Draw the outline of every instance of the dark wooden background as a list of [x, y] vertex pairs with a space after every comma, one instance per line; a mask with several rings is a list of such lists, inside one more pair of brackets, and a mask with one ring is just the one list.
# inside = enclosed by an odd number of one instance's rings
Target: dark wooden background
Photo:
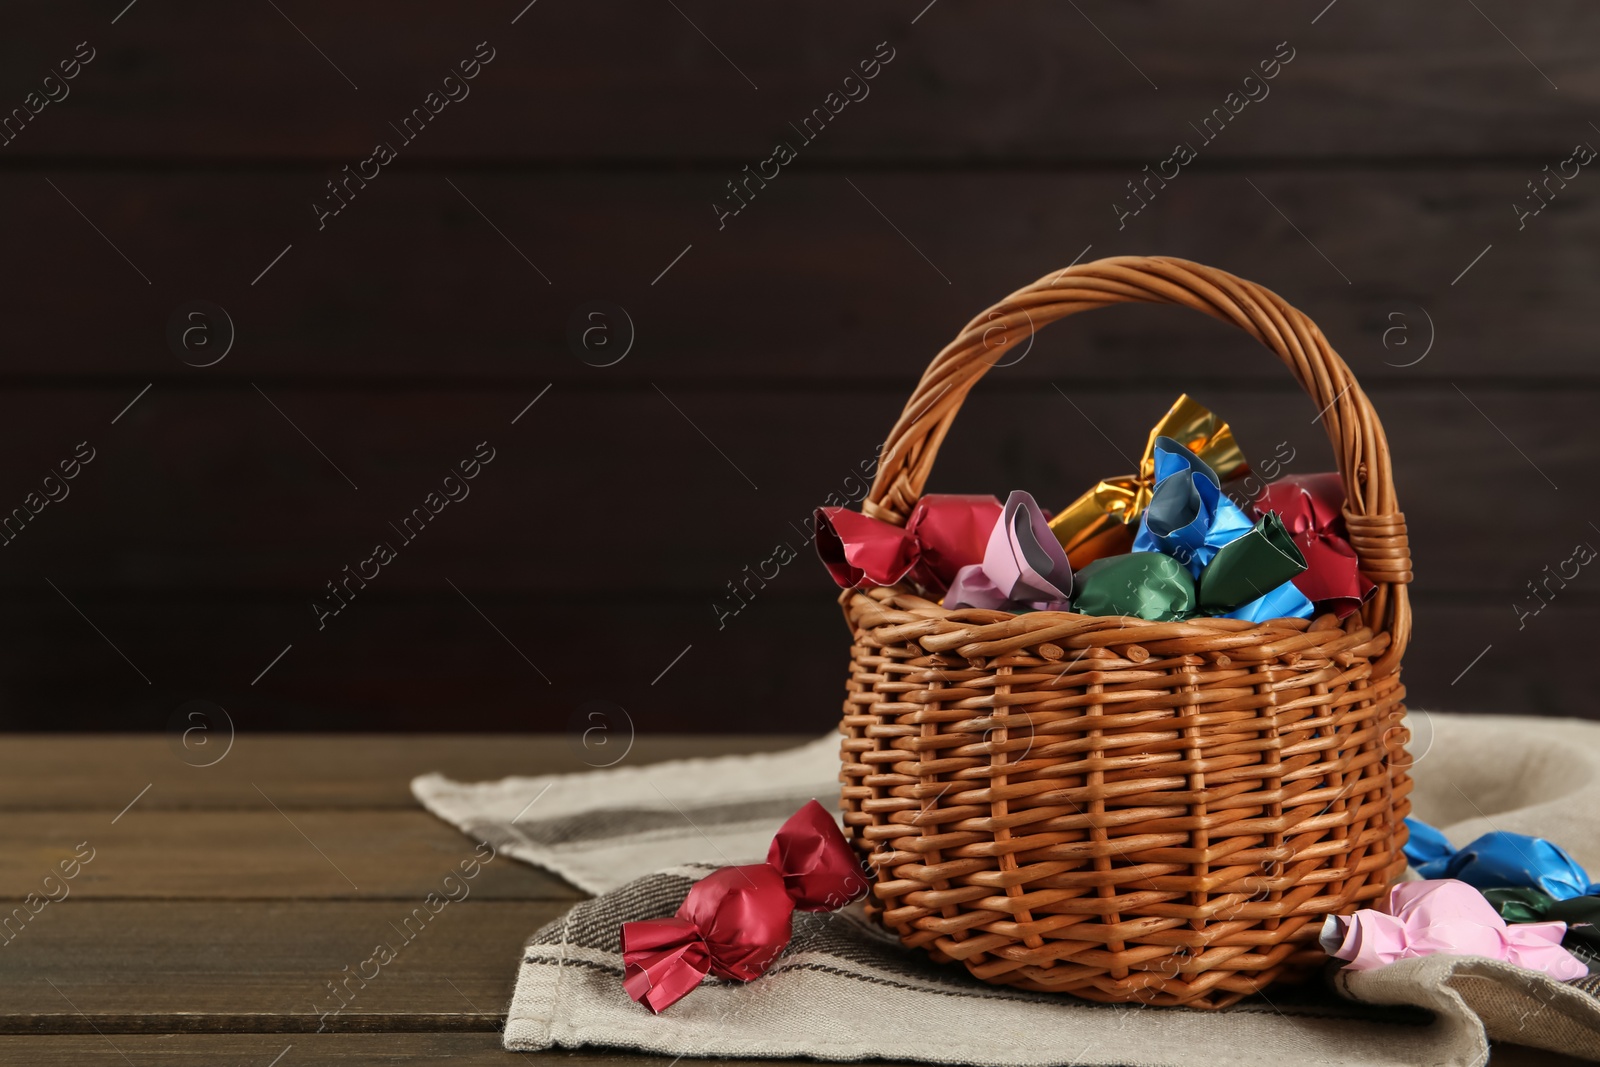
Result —
[[[1531, 618], [1527, 585], [1600, 536], [1595, 353], [1600, 176], [1587, 166], [1520, 228], [1515, 205], [1582, 142], [1600, 144], [1599, 9], [1580, 4], [1280, 2], [738, 4], [715, 0], [461, 4], [114, 1], [12, 7], [0, 40], [0, 115], [18, 106], [85, 40], [96, 56], [0, 153], [5, 284], [0, 287], [0, 514], [19, 505], [84, 440], [96, 458], [0, 552], [0, 725], [10, 729], [171, 729], [187, 701], [211, 701], [239, 729], [818, 730], [836, 718], [848, 644], [829, 580], [807, 550], [719, 630], [716, 600], [783, 541], [872, 454], [926, 362], [969, 316], [1014, 288], [1080, 257], [1159, 252], [1202, 260], [1271, 285], [1314, 317], [1357, 372], [1386, 423], [1417, 562], [1416, 633], [1406, 668], [1414, 706], [1589, 715], [1600, 580], [1585, 570]], [[1216, 323], [1173, 309], [1121, 308], [1061, 324], [979, 388], [945, 447], [933, 489], [1000, 493], [1025, 486], [1050, 508], [1125, 466], [1154, 419], [1185, 389], [1230, 419], [1251, 454], [1292, 444], [1297, 472], [1331, 465], [1313, 410], [1266, 353]], [[225, 308], [237, 340], [215, 366], [190, 367], [166, 336], [173, 313], [196, 299]], [[637, 336], [620, 363], [593, 367], [568, 340], [573, 315], [593, 300], [624, 308]], [[389, 530], [483, 440], [497, 458], [408, 546]], [[495, 58], [409, 145], [390, 130], [482, 42]], [[383, 539], [401, 554], [321, 631], [310, 605]], [[791, 133], [883, 41], [895, 57], [809, 145]], [[711, 204], [784, 138], [799, 157], [721, 229]], [[1192, 130], [1283, 43], [1295, 57], [1209, 144]], [[319, 230], [312, 204], [382, 139], [400, 155]], [[1113, 204], [1182, 140], [1199, 155], [1121, 230]]]

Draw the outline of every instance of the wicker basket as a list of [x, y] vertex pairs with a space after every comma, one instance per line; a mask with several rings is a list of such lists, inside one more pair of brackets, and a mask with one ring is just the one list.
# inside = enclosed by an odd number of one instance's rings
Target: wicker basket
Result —
[[1304, 977], [1326, 961], [1315, 940], [1325, 916], [1372, 902], [1403, 872], [1409, 785], [1399, 664], [1410, 631], [1410, 561], [1383, 431], [1369, 401], [1313, 322], [1270, 291], [1219, 270], [1165, 257], [1117, 257], [1071, 267], [1018, 291], [977, 317], [934, 359], [888, 437], [864, 513], [902, 524], [919, 498], [939, 446], [967, 393], [993, 362], [991, 342], [997, 328], [1022, 332], [1087, 309], [1124, 302], [1181, 304], [1238, 326], [1279, 356], [1309, 395], [1334, 446], [1348, 493], [1343, 515], [1363, 573], [1378, 584], [1374, 596], [1342, 624], [1331, 615], [1260, 623], [1210, 618], [1157, 624], [1136, 618], [946, 609], [901, 587], [848, 590], [840, 597], [855, 640], [841, 731], [845, 831], [877, 871], [868, 910], [881, 924], [942, 962], [959, 961], [984, 981], [1105, 1001], [1220, 1008], [1275, 981]]

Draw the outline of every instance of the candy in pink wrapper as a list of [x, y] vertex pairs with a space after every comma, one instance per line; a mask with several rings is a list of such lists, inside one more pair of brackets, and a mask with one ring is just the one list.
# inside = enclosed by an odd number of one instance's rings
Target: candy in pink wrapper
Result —
[[631, 998], [657, 1014], [693, 990], [707, 973], [732, 980], [749, 981], [765, 973], [790, 941], [792, 911], [834, 911], [865, 893], [869, 885], [855, 854], [826, 810], [813, 799], [788, 820], [773, 839], [766, 863], [721, 868], [692, 886], [674, 917], [625, 923], [621, 933], [624, 963], [624, 988]]
[[1503, 961], [1565, 981], [1585, 976], [1589, 968], [1560, 945], [1567, 926], [1561, 922], [1506, 924], [1492, 904], [1473, 887], [1454, 879], [1402, 882], [1391, 889], [1388, 913], [1364, 908], [1349, 916], [1328, 916], [1319, 939], [1323, 949], [1355, 970], [1370, 970], [1399, 960], [1439, 954], [1479, 956]]
[[1317, 474], [1286, 476], [1265, 486], [1250, 504], [1256, 517], [1276, 512], [1307, 562], [1307, 569], [1292, 580], [1295, 586], [1321, 610], [1334, 610], [1341, 618], [1356, 610], [1375, 587], [1360, 571], [1357, 555], [1346, 539], [1342, 511], [1345, 495], [1340, 474], [1330, 472]]
[[816, 552], [840, 588], [894, 585], [908, 579], [935, 596], [942, 595], [960, 568], [981, 559], [991, 531], [1002, 510], [1000, 502], [990, 495], [930, 494], [920, 498], [903, 528], [843, 507], [819, 507], [814, 514]]
[[942, 606], [952, 609], [970, 607], [1009, 611], [1044, 610], [1068, 610], [1073, 580], [1072, 570], [1066, 553], [1050, 529], [1047, 518], [1029, 493], [1019, 490], [1011, 493], [1000, 516], [990, 531], [981, 562], [962, 567], [953, 579]]

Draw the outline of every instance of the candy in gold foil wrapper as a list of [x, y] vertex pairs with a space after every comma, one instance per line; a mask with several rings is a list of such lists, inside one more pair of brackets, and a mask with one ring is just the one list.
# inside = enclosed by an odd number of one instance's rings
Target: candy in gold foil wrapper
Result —
[[1208, 409], [1184, 393], [1150, 431], [1137, 473], [1103, 480], [1053, 517], [1048, 524], [1067, 553], [1073, 569], [1082, 568], [1094, 560], [1131, 551], [1139, 519], [1154, 489], [1154, 450], [1157, 437], [1168, 436], [1184, 444], [1215, 471], [1222, 482], [1249, 474], [1249, 467], [1227, 424]]

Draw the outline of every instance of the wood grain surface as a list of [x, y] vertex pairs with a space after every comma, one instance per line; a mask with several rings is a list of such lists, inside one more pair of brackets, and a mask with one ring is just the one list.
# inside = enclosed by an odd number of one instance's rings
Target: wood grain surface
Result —
[[[1587, 690], [1568, 672], [1529, 671], [1530, 662], [1580, 658], [1600, 593], [1591, 576], [1543, 585], [1600, 520], [1592, 463], [1600, 380], [1591, 357], [1600, 201], [1578, 145], [1600, 142], [1594, 8], [1566, 0], [1525, 9], [1432, 0], [1418, 4], [1011, 4], [1003, 14], [970, 0], [751, 8], [718, 0], [624, 9], [566, 2], [235, 7], [175, 2], [35, 5], [10, 13], [0, 52], [0, 172], [8, 283], [0, 287], [0, 519], [24, 511], [0, 539], [0, 730], [143, 730], [181, 740], [192, 700], [219, 706], [241, 730], [569, 731], [581, 739], [593, 700], [619, 707], [639, 731], [824, 731], [837, 719], [845, 646], [832, 586], [803, 543], [811, 508], [853, 488], [924, 365], [971, 315], [1008, 291], [1082, 257], [1148, 252], [1190, 257], [1269, 285], [1312, 316], [1356, 372], [1386, 423], [1416, 564], [1416, 634], [1406, 669], [1414, 706], [1594, 716]], [[1311, 411], [1273, 364], [1227, 327], [1175, 310], [1126, 306], [1015, 340], [946, 443], [933, 488], [1003, 494], [1021, 486], [1055, 507], [1128, 462], [1173, 396], [1188, 390], [1232, 421], [1252, 456], [1294, 447], [1293, 474], [1329, 466]], [[334, 618], [314, 606], [483, 442], [497, 457]], [[735, 615], [718, 606], [783, 541], [799, 553]], [[69, 483], [44, 481], [81, 448], [95, 455]], [[395, 159], [359, 178], [378, 141], [394, 143]], [[702, 683], [713, 668], [737, 675], [710, 701]], [[776, 173], [763, 165], [783, 140], [796, 152]]]
[[[388, 1065], [509, 1062], [499, 1038], [523, 940], [579, 896], [554, 878], [501, 856], [481, 868], [469, 895], [446, 905], [424, 924], [412, 915], [438, 876], [474, 851], [470, 839], [404, 802], [406, 782], [421, 768], [443, 769], [466, 780], [572, 769], [568, 739], [556, 736], [245, 736], [212, 768], [196, 769], [156, 737], [40, 735], [20, 738], [0, 751], [0, 910], [11, 915], [0, 956], [0, 1063], [47, 1067], [88, 1064]], [[640, 739], [627, 765], [693, 753], [717, 754], [775, 749], [796, 738], [746, 734], [712, 739], [669, 735]], [[335, 1016], [326, 985], [369, 956], [378, 941], [401, 945], [393, 960]], [[65, 884], [71, 891], [20, 922], [13, 910], [87, 840], [94, 853]], [[581, 1067], [641, 1067], [666, 1060], [600, 1049], [524, 1056]], [[1495, 1067], [1559, 1062], [1507, 1045], [1495, 1050]], [[151, 789], [128, 806], [120, 785], [139, 778]], [[358, 892], [341, 883], [331, 860], [364, 883]], [[277, 813], [248, 782], [270, 783]]]
[[[409, 1067], [446, 1061], [466, 1067], [498, 1067], [508, 1062], [508, 1055], [499, 1045], [498, 1034], [445, 1032], [392, 1034], [355, 1033], [274, 1035], [260, 1034], [221, 1034], [117, 1035], [114, 1040], [102, 1036], [8, 1037], [1, 1039], [22, 1062], [49, 1067], [80, 1064], [149, 1067], [243, 1064], [253, 1067], [276, 1067], [271, 1058], [282, 1054], [284, 1067], [291, 1063], [290, 1056], [302, 1054], [312, 1063], [369, 1065], [373, 1067]], [[1492, 1067], [1579, 1067], [1584, 1061], [1522, 1046], [1497, 1045], [1492, 1050]], [[653, 1057], [618, 1051], [560, 1053], [560, 1062], [575, 1067], [644, 1067], [662, 1062]], [[686, 1057], [687, 1062], [703, 1062], [721, 1067], [769, 1067], [777, 1061], [722, 1058], [700, 1061]], [[863, 1061], [876, 1067], [892, 1067], [892, 1061]], [[542, 1058], [525, 1053], [530, 1060]]]
[[1, 52], [10, 93], [19, 100], [85, 37], [99, 50], [58, 109], [52, 104], [8, 151], [49, 160], [122, 155], [183, 165], [220, 159], [245, 165], [306, 154], [354, 161], [486, 39], [496, 57], [413, 147], [418, 158], [448, 162], [601, 160], [653, 165], [678, 156], [766, 154], [789, 120], [799, 122], [886, 40], [898, 54], [812, 146], [818, 156], [906, 160], [1074, 160], [1161, 153], [1276, 55], [1285, 40], [1294, 58], [1213, 146], [1218, 155], [1324, 159], [1331, 156], [1487, 155], [1537, 151], [1570, 138], [1600, 100], [1590, 49], [1600, 15], [1574, 0], [1525, 9], [1434, 3], [1392, 7], [1232, 0], [1197, 10], [1176, 0], [1074, 8], [1039, 0], [1010, 5], [1002, 19], [976, 0], [945, 0], [923, 15], [922, 5], [823, 3], [770, 11], [718, 0], [642, 9], [555, 3], [386, 4], [368, 0], [325, 11], [220, 7], [184, 0], [110, 20], [117, 10], [80, 3], [19, 12]]
[[[158, 736], [37, 736], [5, 748], [0, 799], [0, 911], [7, 920], [0, 949], [0, 1063], [96, 1062], [100, 1049], [167, 1062], [204, 1062], [208, 1055], [266, 1064], [289, 1044], [299, 1047], [285, 1062], [411, 1063], [494, 1050], [523, 940], [582, 895], [547, 873], [501, 856], [484, 862], [465, 893], [420, 920], [415, 912], [460, 862], [478, 855], [472, 840], [417, 807], [406, 785], [419, 771], [442, 770], [467, 780], [583, 769], [565, 737], [242, 736], [212, 767], [196, 768]], [[772, 750], [798, 738], [752, 735], [718, 740], [670, 735], [638, 740], [626, 760], [636, 764], [688, 754]], [[378, 941], [399, 946], [392, 961], [336, 1015], [326, 985], [369, 956]], [[329, 1040], [368, 1034], [373, 1042]]]

